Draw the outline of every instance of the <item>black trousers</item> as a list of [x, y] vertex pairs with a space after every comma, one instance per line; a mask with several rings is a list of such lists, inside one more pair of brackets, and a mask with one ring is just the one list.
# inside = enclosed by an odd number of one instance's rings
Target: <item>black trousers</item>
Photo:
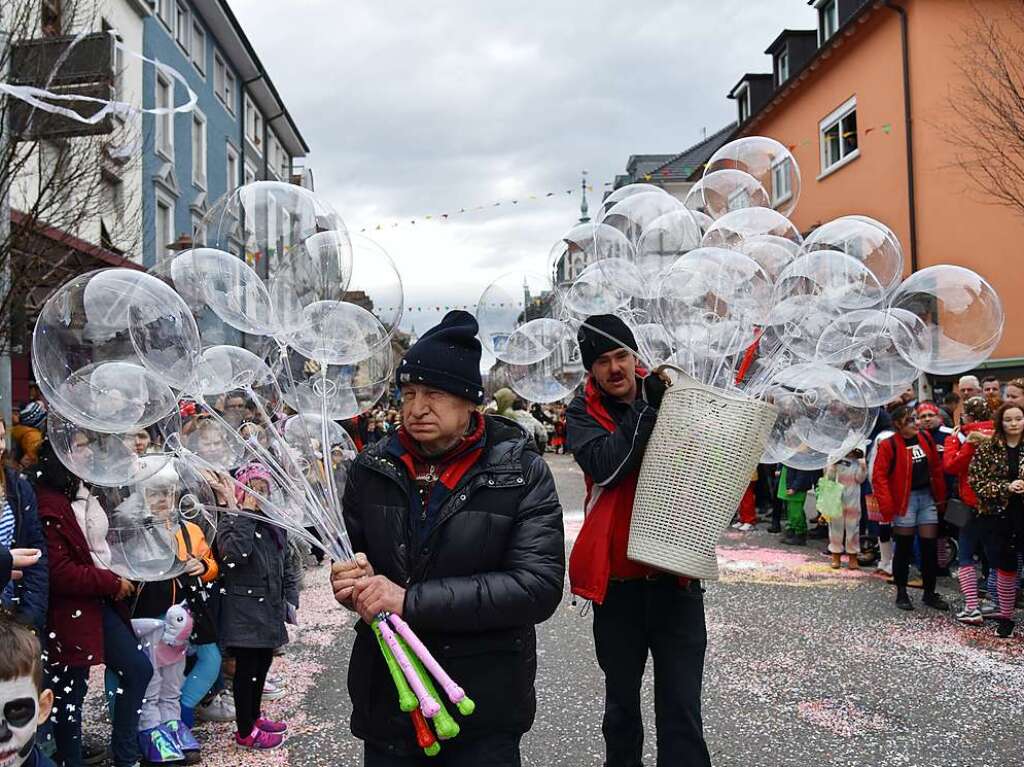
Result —
[[236, 708], [236, 724], [239, 733], [244, 737], [250, 734], [256, 721], [261, 716], [263, 688], [272, 663], [274, 650], [270, 648], [251, 648], [231, 647], [231, 654], [235, 658], [236, 666], [233, 682], [233, 696]]
[[648, 653], [653, 657], [658, 767], [710, 767], [710, 758], [703, 735], [701, 696], [704, 659], [707, 640], [702, 589], [696, 581], [680, 588], [677, 577], [663, 576], [653, 580], [612, 581], [609, 585], [604, 605], [594, 605], [594, 635], [597, 658], [605, 677], [606, 698], [602, 729], [606, 746], [605, 767], [641, 767], [644, 736], [640, 692]]
[[517, 734], [498, 733], [490, 736], [463, 741], [461, 736], [451, 741], [441, 741], [441, 751], [437, 756], [429, 757], [422, 753], [412, 756], [403, 756], [390, 753], [387, 749], [370, 743], [364, 745], [364, 767], [521, 767], [520, 745], [521, 735]]

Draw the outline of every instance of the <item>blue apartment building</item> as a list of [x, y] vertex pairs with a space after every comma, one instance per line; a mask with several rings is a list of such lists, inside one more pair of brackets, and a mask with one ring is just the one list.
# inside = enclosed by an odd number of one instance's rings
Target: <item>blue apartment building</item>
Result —
[[[172, 67], [187, 79], [198, 100], [195, 109], [189, 112], [143, 116], [143, 265], [148, 269], [173, 250], [170, 245], [185, 236], [192, 236], [209, 208], [227, 191], [254, 180], [294, 181], [297, 161], [305, 157], [309, 148], [226, 0], [148, 0], [152, 11], [143, 21], [143, 55]], [[188, 95], [183, 86], [148, 62], [143, 68], [143, 106], [168, 108], [185, 103]]]

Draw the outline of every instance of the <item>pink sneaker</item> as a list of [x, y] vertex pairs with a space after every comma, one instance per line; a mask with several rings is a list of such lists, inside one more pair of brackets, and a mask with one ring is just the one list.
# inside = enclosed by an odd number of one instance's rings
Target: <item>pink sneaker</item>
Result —
[[264, 732], [274, 734], [282, 734], [287, 732], [288, 728], [287, 724], [283, 722], [270, 720], [262, 717], [255, 722], [255, 727]]
[[252, 750], [269, 750], [274, 749], [282, 745], [283, 741], [283, 736], [261, 730], [255, 726], [249, 736], [243, 738], [237, 732], [235, 735], [235, 747]]

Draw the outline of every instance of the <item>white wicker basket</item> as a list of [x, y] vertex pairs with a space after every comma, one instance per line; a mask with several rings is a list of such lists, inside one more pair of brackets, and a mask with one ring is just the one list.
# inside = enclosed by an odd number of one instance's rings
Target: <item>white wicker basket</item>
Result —
[[642, 463], [633, 510], [627, 554], [630, 559], [676, 574], [702, 579], [718, 579], [716, 544], [736, 511], [763, 451], [777, 414], [775, 407], [762, 401], [724, 394], [682, 375], [665, 393], [657, 420]]

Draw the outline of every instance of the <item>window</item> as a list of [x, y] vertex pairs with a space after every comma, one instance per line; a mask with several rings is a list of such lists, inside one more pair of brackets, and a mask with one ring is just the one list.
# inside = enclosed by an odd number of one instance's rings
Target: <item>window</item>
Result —
[[192, 183], [205, 190], [208, 182], [206, 173], [207, 159], [207, 126], [205, 116], [197, 110], [192, 111]]
[[168, 29], [173, 29], [173, 17], [175, 5], [174, 4], [175, 0], [157, 0], [156, 5], [157, 15]]
[[169, 247], [175, 241], [174, 230], [174, 202], [158, 193], [156, 201], [156, 235], [155, 252], [158, 263], [166, 257], [173, 254], [173, 248]]
[[789, 75], [788, 48], [783, 48], [780, 52], [777, 59], [777, 84], [782, 84], [788, 79]]
[[773, 164], [772, 169], [771, 182], [772, 186], [771, 191], [771, 202], [773, 207], [777, 207], [780, 204], [788, 200], [792, 197], [792, 163], [789, 157], [785, 158]]
[[751, 207], [751, 198], [748, 190], [741, 187], [729, 194], [727, 198], [727, 209], [729, 212], [740, 209]]
[[183, 50], [188, 54], [190, 49], [189, 44], [189, 34], [191, 28], [188, 9], [182, 2], [176, 2], [175, 27], [175, 36], [178, 43]]
[[282, 181], [289, 181], [291, 173], [291, 159], [281, 146], [280, 148], [279, 158], [279, 175]]
[[206, 70], [206, 37], [205, 32], [198, 21], [193, 20], [192, 29], [192, 46], [191, 57], [194, 64], [201, 74], [205, 74]]
[[852, 98], [820, 123], [821, 163], [823, 175], [843, 165], [859, 156], [856, 117], [856, 98]]
[[253, 183], [256, 179], [256, 170], [247, 162], [244, 169], [244, 183], [247, 184]]
[[171, 111], [174, 105], [173, 85], [168, 76], [158, 70], [156, 76], [156, 104], [157, 108], [169, 110], [162, 114], [155, 115], [156, 125], [156, 150], [169, 160], [173, 160], [174, 150], [174, 123], [173, 118], [175, 114]]
[[226, 152], [227, 157], [226, 172], [226, 190], [229, 192], [237, 187], [239, 183], [238, 151], [228, 142]]
[[62, 0], [43, 0], [40, 7], [40, 24], [42, 35], [46, 37], [58, 36], [62, 34], [63, 28]]
[[832, 37], [838, 29], [838, 0], [820, 0], [817, 4], [819, 16], [819, 46]]
[[[124, 57], [124, 49], [119, 45], [115, 45], [113, 53], [113, 68], [114, 72], [113, 91], [113, 98], [116, 100], [125, 100], [123, 77], [125, 68]], [[101, 19], [101, 30], [108, 34], [113, 34], [115, 39], [118, 43], [122, 43], [123, 39], [121, 35], [117, 34], [113, 26], [105, 19]], [[126, 115], [120, 110], [115, 110], [113, 113], [123, 121]]]
[[246, 95], [245, 104], [245, 115], [246, 137], [254, 146], [259, 147], [261, 143], [263, 134], [263, 120], [261, 115], [249, 97]]
[[235, 83], [235, 77], [232, 72], [226, 70], [225, 74], [224, 89], [224, 102], [229, 112], [235, 113], [235, 95], [236, 90]]
[[203, 224], [203, 217], [200, 213], [193, 211], [191, 215], [191, 236], [193, 244], [205, 243], [206, 234]]
[[739, 114], [739, 122], [741, 123], [750, 117], [751, 112], [750, 105], [750, 93], [748, 84], [744, 83], [736, 92], [736, 99], [738, 104]]

